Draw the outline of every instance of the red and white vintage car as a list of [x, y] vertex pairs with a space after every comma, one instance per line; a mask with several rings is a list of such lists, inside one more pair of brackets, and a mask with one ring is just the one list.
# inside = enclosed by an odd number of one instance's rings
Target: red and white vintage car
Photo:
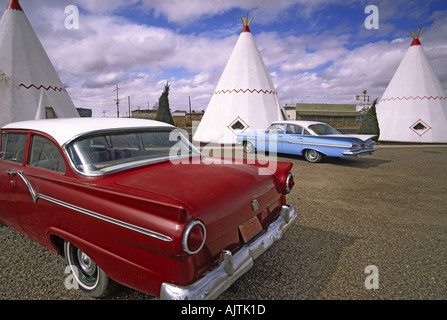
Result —
[[164, 299], [214, 299], [252, 266], [254, 260], [281, 237], [297, 216], [293, 207], [287, 204], [286, 197], [294, 183], [290, 171], [292, 164], [278, 161], [275, 172], [260, 174], [261, 164], [211, 163], [205, 159], [175, 127], [151, 120], [78, 118], [25, 121], [6, 125], [1, 130], [0, 183], [0, 222], [13, 228], [52, 251], [64, 255], [75, 279], [80, 288], [92, 297], [105, 297], [118, 283]]

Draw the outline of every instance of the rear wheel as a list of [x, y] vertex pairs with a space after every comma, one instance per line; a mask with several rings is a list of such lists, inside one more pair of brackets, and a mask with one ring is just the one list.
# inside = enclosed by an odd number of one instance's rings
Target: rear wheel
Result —
[[64, 249], [66, 262], [69, 267], [72, 274], [80, 289], [90, 296], [96, 298], [103, 298], [111, 294], [117, 288], [117, 283], [110, 279], [106, 274], [89, 256], [66, 240], [64, 244]]
[[309, 149], [305, 151], [305, 159], [310, 162], [313, 163], [317, 163], [321, 161], [323, 157], [323, 155], [319, 152], [315, 150]]

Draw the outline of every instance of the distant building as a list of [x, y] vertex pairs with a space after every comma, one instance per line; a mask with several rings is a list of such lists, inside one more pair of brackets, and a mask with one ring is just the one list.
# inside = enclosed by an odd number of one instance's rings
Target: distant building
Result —
[[190, 120], [197, 121], [201, 121], [204, 115], [204, 111], [194, 111], [194, 109], [191, 113], [187, 113], [187, 118]]
[[307, 120], [325, 122], [337, 123], [341, 125], [352, 125], [361, 121], [364, 115], [360, 112], [356, 111], [357, 107], [356, 104], [330, 104], [308, 103], [298, 103], [294, 104], [289, 104], [285, 106], [286, 112], [291, 120]]
[[[195, 111], [189, 112], [181, 110], [178, 110], [171, 112], [175, 125], [182, 128], [191, 127], [193, 121], [201, 121], [202, 117], [203, 117], [204, 113], [203, 111]], [[140, 118], [154, 120], [156, 120], [157, 110], [151, 110], [145, 109], [143, 110], [134, 110], [131, 112], [133, 118]]]
[[181, 110], [177, 110], [173, 112], [172, 111], [172, 116], [173, 118], [184, 119], [186, 117], [187, 113], [186, 111]]
[[289, 105], [285, 105], [284, 107], [286, 114], [290, 120], [297, 120], [296, 104], [289, 104]]
[[157, 110], [151, 110], [146, 109], [142, 110], [135, 110], [131, 111], [132, 115], [132, 118], [139, 118], [155, 120], [157, 112]]
[[177, 110], [173, 112], [172, 113], [172, 117], [174, 121], [174, 124], [178, 127], [186, 127], [187, 125], [187, 112], [182, 110]]

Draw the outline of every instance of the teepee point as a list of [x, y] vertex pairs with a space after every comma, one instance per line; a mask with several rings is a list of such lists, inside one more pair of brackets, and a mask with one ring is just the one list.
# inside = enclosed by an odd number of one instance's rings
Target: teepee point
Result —
[[413, 43], [412, 41], [411, 46], [420, 45], [421, 45], [421, 43], [419, 39], [423, 32], [422, 28], [420, 28], [418, 32], [418, 34], [416, 38], [415, 35], [413, 31], [410, 31], [412, 35], [413, 39]]
[[253, 19], [253, 16], [248, 22], [248, 12], [246, 18], [242, 18], [242, 15], [240, 18], [243, 25], [243, 29], [242, 32], [251, 32], [249, 27]]
[[10, 1], [6, 9], [8, 10], [9, 9], [21, 11], [23, 11], [23, 10], [20, 5], [18, 0], [10, 0]]

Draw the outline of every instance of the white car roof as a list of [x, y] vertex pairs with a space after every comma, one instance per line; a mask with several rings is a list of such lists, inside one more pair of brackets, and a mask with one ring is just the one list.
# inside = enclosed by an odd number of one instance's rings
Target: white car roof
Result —
[[276, 121], [271, 124], [292, 124], [299, 125], [306, 128], [311, 125], [314, 124], [322, 124], [322, 122], [313, 121], [299, 120], [286, 120], [282, 121]]
[[55, 119], [50, 119], [23, 121], [7, 124], [1, 129], [18, 129], [33, 130], [43, 132], [53, 137], [58, 143], [61, 146], [79, 136], [91, 132], [112, 129], [148, 128], [161, 127], [175, 127], [169, 124], [153, 120], [129, 118], [59, 118]]

